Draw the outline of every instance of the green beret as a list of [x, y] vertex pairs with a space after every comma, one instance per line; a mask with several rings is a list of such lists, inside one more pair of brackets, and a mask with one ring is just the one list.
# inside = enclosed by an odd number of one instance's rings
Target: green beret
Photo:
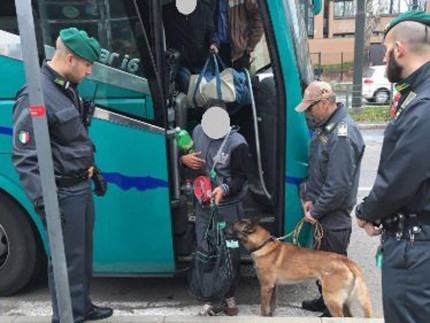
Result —
[[98, 41], [94, 38], [89, 36], [85, 31], [74, 28], [68, 28], [60, 31], [60, 38], [64, 45], [69, 49], [75, 54], [80, 57], [92, 63], [99, 59], [101, 52], [101, 47]]
[[420, 11], [409, 11], [404, 13], [403, 13], [398, 16], [389, 22], [385, 28], [384, 33], [385, 35], [396, 25], [402, 22], [407, 21], [413, 21], [421, 23], [425, 25], [430, 26], [430, 14], [426, 12]]

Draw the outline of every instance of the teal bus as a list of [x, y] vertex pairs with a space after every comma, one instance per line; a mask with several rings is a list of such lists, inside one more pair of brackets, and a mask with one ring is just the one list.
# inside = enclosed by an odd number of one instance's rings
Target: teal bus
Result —
[[[177, 91], [174, 85], [177, 57], [166, 45], [164, 26], [170, 22], [163, 20], [163, 7], [172, 0], [33, 0], [33, 11], [40, 61], [51, 59], [59, 30], [73, 26], [85, 30], [100, 41], [103, 48], [100, 60], [93, 65], [93, 72], [80, 86], [80, 94], [85, 99], [95, 99], [97, 109], [89, 132], [96, 146], [96, 160], [109, 184], [108, 192], [104, 198], [95, 197], [96, 217], [94, 236], [94, 274], [100, 276], [173, 276], [185, 271], [192, 257], [195, 244], [193, 216], [187, 204], [183, 171], [178, 165], [179, 152], [174, 137], [176, 126], [190, 130], [199, 122], [195, 109], [189, 107], [186, 95]], [[292, 230], [303, 215], [299, 193], [299, 183], [307, 174], [309, 134], [304, 116], [295, 112], [294, 108], [301, 100], [303, 88], [313, 79], [313, 73], [309, 58], [305, 17], [316, 14], [321, 10], [321, 0], [301, 1], [299, 6], [295, 0], [258, 0], [264, 28], [264, 35], [254, 51], [254, 59], [250, 71], [255, 105], [243, 107], [230, 116], [234, 123], [238, 123], [250, 146], [251, 171], [244, 206], [247, 217], [259, 216], [262, 224], [274, 235], [282, 235]], [[24, 65], [14, 0], [2, 0], [0, 15], [0, 295], [14, 294], [37, 277], [46, 266], [47, 235], [22, 186], [11, 162], [12, 142], [12, 110], [15, 95], [25, 82]], [[303, 244], [309, 239], [305, 230]]]

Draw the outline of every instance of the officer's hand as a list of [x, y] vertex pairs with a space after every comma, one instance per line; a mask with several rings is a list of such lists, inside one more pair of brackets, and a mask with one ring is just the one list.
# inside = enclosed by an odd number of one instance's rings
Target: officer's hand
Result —
[[306, 212], [305, 211], [305, 215], [304, 217], [306, 222], [307, 222], [313, 225], [317, 222], [316, 221], [312, 216], [311, 217], [310, 210]]
[[218, 54], [219, 51], [217, 46], [214, 44], [212, 44], [209, 48], [209, 52], [212, 54]]
[[220, 186], [219, 186], [215, 188], [212, 193], [212, 199], [214, 199], [216, 204], [219, 205], [223, 197], [223, 191]]
[[367, 222], [366, 222], [363, 227], [363, 228], [370, 237], [372, 237], [380, 235], [382, 232], [382, 228], [377, 228], [373, 223]]
[[182, 158], [181, 159], [183, 164], [192, 169], [196, 169], [195, 170], [199, 169], [203, 167], [206, 161], [198, 157], [196, 157], [202, 153], [200, 152], [195, 152], [182, 156]]
[[311, 207], [312, 209], [313, 203], [312, 201], [305, 201], [303, 205], [304, 211], [305, 213], [310, 212]]

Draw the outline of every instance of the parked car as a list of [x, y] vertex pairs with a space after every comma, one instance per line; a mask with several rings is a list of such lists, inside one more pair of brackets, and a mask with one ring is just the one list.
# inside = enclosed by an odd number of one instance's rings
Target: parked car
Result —
[[391, 89], [392, 87], [386, 76], [386, 65], [380, 65], [378, 66], [373, 66], [367, 69], [363, 74], [362, 95], [367, 101], [372, 102], [379, 104], [388, 104], [390, 101], [391, 96], [392, 98]]

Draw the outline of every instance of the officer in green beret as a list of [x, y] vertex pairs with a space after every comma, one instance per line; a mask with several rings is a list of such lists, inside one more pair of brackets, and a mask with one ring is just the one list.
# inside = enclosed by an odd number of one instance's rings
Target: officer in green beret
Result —
[[385, 44], [386, 50], [385, 59], [387, 76], [390, 82], [397, 83], [396, 88], [401, 94], [395, 119], [386, 127], [379, 167], [373, 188], [365, 200], [357, 206], [356, 213], [358, 224], [371, 236], [382, 235], [382, 250], [377, 254], [377, 259], [382, 260], [382, 281], [384, 316], [385, 322], [396, 323], [428, 322], [430, 317], [430, 142], [429, 138], [430, 108], [430, 13], [413, 11], [402, 14], [390, 22], [385, 31]]
[[[92, 102], [84, 102], [79, 96], [77, 87], [87, 75], [91, 74], [93, 63], [99, 59], [101, 48], [97, 40], [88, 36], [86, 32], [75, 28], [68, 28], [61, 31], [56, 43], [56, 50], [51, 61], [44, 62], [41, 71], [41, 84], [44, 95], [58, 195], [62, 223], [74, 322], [82, 322], [86, 320], [97, 320], [110, 317], [114, 311], [110, 308], [103, 308], [93, 305], [89, 297], [90, 283], [92, 272], [94, 209], [91, 179], [94, 183], [94, 194], [101, 196], [105, 194], [107, 186], [94, 161], [94, 145], [89, 137], [88, 128], [94, 106]], [[31, 116], [29, 110], [29, 90], [24, 86], [17, 95], [13, 113], [14, 136], [13, 151], [13, 163], [28, 196], [46, 227], [46, 222], [42, 194], [42, 190]], [[55, 292], [52, 264], [49, 260], [48, 273], [53, 310], [52, 322], [60, 322]]]

